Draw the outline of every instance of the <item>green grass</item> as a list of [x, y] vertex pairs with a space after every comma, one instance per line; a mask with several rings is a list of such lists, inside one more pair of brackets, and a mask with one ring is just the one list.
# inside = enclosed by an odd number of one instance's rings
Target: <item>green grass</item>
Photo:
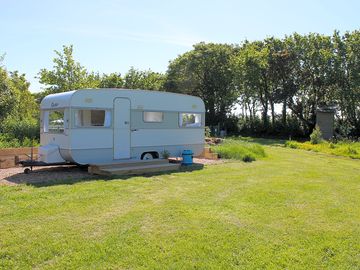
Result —
[[319, 152], [321, 152], [334, 155], [341, 156], [349, 157], [355, 159], [360, 159], [360, 142], [343, 142], [333, 143], [325, 141], [322, 142], [318, 144], [312, 144], [309, 142], [304, 142], [302, 143], [294, 141], [287, 141], [285, 144], [287, 147], [295, 149], [302, 149], [310, 151]]
[[264, 148], [260, 145], [256, 143], [250, 143], [252, 142], [245, 141], [240, 138], [235, 138], [231, 138], [225, 139], [223, 143], [211, 147], [212, 151], [213, 151], [219, 154], [221, 158], [227, 159], [231, 159], [242, 160], [246, 162], [256, 161], [255, 160], [266, 156]]
[[186, 171], [149, 177], [135, 177], [124, 180], [97, 180], [38, 187], [25, 185], [0, 187], [0, 269], [235, 269], [360, 269], [360, 187], [359, 160], [285, 148], [266, 146], [267, 157], [252, 163], [234, 162], [206, 166], [203, 170]]

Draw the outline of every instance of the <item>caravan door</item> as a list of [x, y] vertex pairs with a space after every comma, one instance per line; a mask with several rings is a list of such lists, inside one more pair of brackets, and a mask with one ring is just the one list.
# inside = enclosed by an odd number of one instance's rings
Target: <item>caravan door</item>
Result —
[[114, 155], [114, 159], [130, 159], [130, 100], [125, 98], [114, 98], [114, 124], [113, 141]]

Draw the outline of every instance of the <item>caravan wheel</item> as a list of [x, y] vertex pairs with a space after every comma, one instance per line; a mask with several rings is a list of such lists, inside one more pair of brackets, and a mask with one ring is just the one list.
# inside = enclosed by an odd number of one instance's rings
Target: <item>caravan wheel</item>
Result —
[[144, 155], [143, 153], [142, 160], [150, 160], [154, 159], [153, 154], [151, 153], [145, 153]]

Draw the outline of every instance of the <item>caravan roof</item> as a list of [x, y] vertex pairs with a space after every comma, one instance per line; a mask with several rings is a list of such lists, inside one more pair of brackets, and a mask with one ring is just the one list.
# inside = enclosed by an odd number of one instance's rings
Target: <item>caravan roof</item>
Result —
[[41, 109], [50, 109], [71, 107], [112, 108], [113, 106], [113, 101], [115, 97], [129, 98], [131, 102], [131, 109], [151, 110], [172, 111], [201, 112], [205, 112], [205, 107], [203, 102], [200, 98], [182, 94], [158, 91], [148, 90], [111, 89], [82, 89], [67, 92], [49, 95], [44, 98], [41, 103]]

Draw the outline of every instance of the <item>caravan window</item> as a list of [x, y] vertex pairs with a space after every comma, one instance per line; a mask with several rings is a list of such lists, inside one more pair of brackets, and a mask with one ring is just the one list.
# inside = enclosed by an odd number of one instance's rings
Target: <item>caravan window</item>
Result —
[[53, 110], [49, 111], [44, 111], [43, 116], [43, 132], [58, 133], [63, 133], [64, 131], [64, 110]]
[[110, 127], [111, 125], [111, 111], [109, 110], [76, 110], [75, 113], [75, 126], [78, 127]]
[[163, 112], [144, 112], [143, 114], [143, 118], [144, 122], [162, 122], [163, 120]]
[[201, 114], [195, 113], [180, 113], [179, 116], [179, 126], [182, 127], [201, 127]]

